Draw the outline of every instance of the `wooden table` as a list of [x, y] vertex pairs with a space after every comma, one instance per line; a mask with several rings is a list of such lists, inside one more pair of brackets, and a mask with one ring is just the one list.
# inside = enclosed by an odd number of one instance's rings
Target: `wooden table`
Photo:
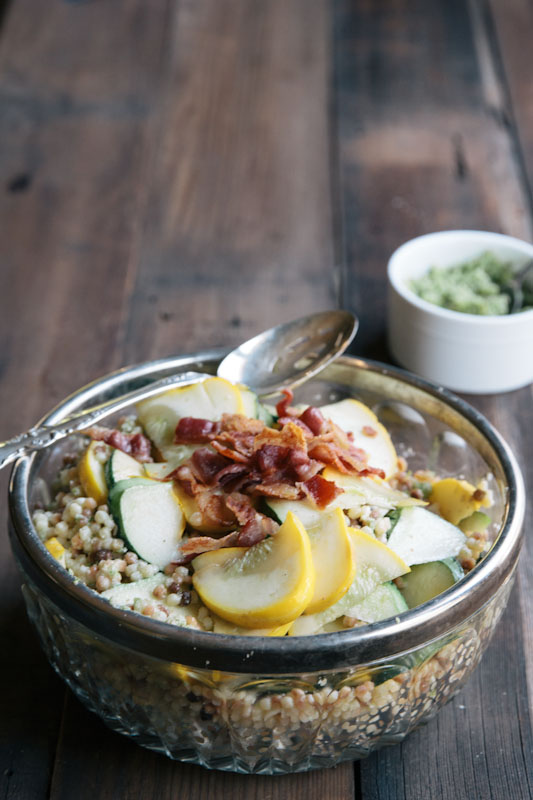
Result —
[[[533, 238], [533, 96], [531, 66], [533, 7], [527, 0], [195, 0], [4, 0], [0, 49], [0, 217], [1, 439], [27, 427], [71, 390], [121, 365], [210, 346], [234, 344], [270, 325], [315, 310], [340, 306], [356, 311], [362, 320], [354, 352], [385, 361], [385, 264], [393, 248], [412, 236], [443, 228], [483, 228]], [[146, 752], [110, 731], [75, 700], [47, 665], [25, 616], [16, 570], [4, 536], [0, 578], [2, 707], [0, 718], [0, 797], [16, 800], [127, 799], [282, 798], [317, 800], [429, 798], [533, 798], [533, 738], [530, 704], [533, 694], [533, 561], [529, 542], [521, 562], [518, 584], [490, 648], [467, 687], [430, 724], [412, 734], [404, 744], [331, 770], [278, 778], [212, 773]], [[513, 445], [532, 488], [533, 417], [531, 387], [505, 395], [471, 398]]]

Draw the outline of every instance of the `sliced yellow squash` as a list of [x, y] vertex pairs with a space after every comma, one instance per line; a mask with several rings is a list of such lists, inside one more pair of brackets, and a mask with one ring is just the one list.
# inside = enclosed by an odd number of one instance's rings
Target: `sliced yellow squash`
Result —
[[216, 615], [212, 614], [213, 624], [213, 629], [215, 633], [233, 635], [256, 636], [284, 636], [292, 625], [292, 621], [277, 626], [266, 628], [248, 628], [236, 625], [229, 622]]
[[313, 596], [315, 580], [315, 575], [309, 538], [301, 522], [291, 513], [275, 535], [249, 548], [226, 548], [201, 554], [192, 562], [194, 569], [193, 584], [204, 604], [222, 618], [240, 626], [251, 628], [276, 627], [292, 621], [307, 607]]
[[487, 508], [490, 504], [486, 496], [482, 492], [476, 499], [476, 487], [465, 480], [453, 478], [446, 478], [436, 482], [433, 486], [431, 494], [429, 498], [430, 502], [438, 505], [441, 516], [452, 524], [456, 525], [484, 505]]
[[367, 597], [380, 585], [410, 571], [409, 566], [389, 548], [371, 536], [358, 530], [349, 529], [350, 539], [355, 552], [356, 570], [355, 577], [347, 591], [337, 602], [320, 612], [313, 614], [304, 614], [297, 618], [289, 630], [289, 636], [309, 635], [321, 632], [325, 625], [345, 615], [349, 615], [351, 610], [363, 601]]
[[56, 537], [52, 537], [45, 542], [45, 547], [53, 557], [55, 559], [63, 566], [65, 566], [65, 558], [66, 550]]
[[349, 532], [343, 512], [338, 507], [332, 513], [322, 514], [320, 525], [308, 530], [316, 576], [313, 598], [305, 610], [305, 614], [313, 614], [321, 611], [337, 602], [346, 593], [354, 578], [356, 569], [355, 550], [352, 546]]
[[103, 446], [101, 442], [93, 441], [89, 445], [82, 458], [79, 465], [79, 476], [82, 487], [86, 495], [93, 498], [99, 505], [103, 504], [107, 501], [108, 489], [105, 474], [105, 469], [104, 465], [98, 458], [97, 453]]
[[142, 401], [137, 408], [139, 419], [149, 437], [154, 443], [166, 460], [175, 464], [184, 460], [184, 445], [174, 445], [175, 428], [182, 417], [194, 417], [212, 420], [219, 420], [223, 413], [244, 413], [244, 406], [240, 390], [225, 379], [214, 377], [197, 383], [172, 389], [165, 393]]
[[390, 581], [406, 573], [410, 572], [410, 568], [403, 559], [399, 556], [389, 547], [376, 539], [371, 535], [357, 529], [350, 528], [349, 531], [358, 567], [368, 567], [375, 575], [378, 583]]
[[353, 433], [354, 439], [354, 444], [367, 452], [369, 465], [383, 470], [387, 478], [397, 472], [398, 466], [398, 457], [390, 436], [388, 432], [371, 409], [363, 403], [352, 398], [348, 398], [339, 402], [320, 407], [321, 412], [326, 418], [330, 419], [344, 431]]

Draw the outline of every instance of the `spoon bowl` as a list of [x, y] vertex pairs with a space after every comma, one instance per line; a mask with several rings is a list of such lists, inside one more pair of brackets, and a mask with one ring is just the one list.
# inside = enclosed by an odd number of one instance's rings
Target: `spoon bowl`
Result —
[[262, 397], [277, 393], [281, 387], [292, 388], [307, 380], [344, 352], [354, 337], [358, 327], [358, 320], [349, 312], [339, 310], [315, 313], [277, 326], [262, 333], [247, 341], [231, 352], [223, 359], [217, 370], [217, 375], [234, 382], [243, 383]]
[[[355, 335], [358, 323], [354, 315], [344, 311], [332, 311], [313, 314], [295, 321], [274, 327], [246, 342], [228, 355], [220, 364], [217, 374], [235, 383], [243, 382], [261, 396], [273, 394], [283, 387], [291, 388], [305, 381], [343, 352]], [[0, 469], [17, 459], [33, 451], [49, 447], [65, 437], [94, 425], [113, 412], [117, 412], [132, 404], [180, 385], [193, 383], [210, 376], [195, 371], [168, 377], [74, 415], [57, 424], [34, 427], [5, 442], [0, 442]]]

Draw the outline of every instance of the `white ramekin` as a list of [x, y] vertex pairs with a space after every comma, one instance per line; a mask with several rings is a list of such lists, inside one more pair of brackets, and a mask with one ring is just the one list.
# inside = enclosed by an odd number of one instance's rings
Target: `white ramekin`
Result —
[[457, 391], [473, 393], [490, 393], [514, 390], [533, 381], [533, 310], [502, 316], [482, 316], [457, 312], [441, 308], [418, 297], [410, 288], [411, 280], [419, 277], [431, 267], [450, 267], [469, 260], [488, 250], [504, 260], [511, 260], [520, 267], [533, 257], [533, 245], [513, 237], [482, 231], [457, 230], [433, 233], [410, 240], [393, 253], [388, 264], [388, 336], [391, 353], [400, 365], [432, 381]]

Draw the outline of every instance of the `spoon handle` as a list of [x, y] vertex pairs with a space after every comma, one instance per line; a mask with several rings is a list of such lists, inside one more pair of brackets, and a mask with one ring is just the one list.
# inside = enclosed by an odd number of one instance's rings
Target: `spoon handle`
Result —
[[134, 391], [72, 415], [56, 425], [46, 425], [35, 427], [4, 442], [0, 442], [0, 469], [17, 459], [35, 450], [43, 449], [74, 433], [78, 432], [97, 423], [107, 415], [120, 411], [130, 405], [174, 387], [190, 384], [211, 376], [203, 373], [189, 371], [173, 376], [168, 376]]

